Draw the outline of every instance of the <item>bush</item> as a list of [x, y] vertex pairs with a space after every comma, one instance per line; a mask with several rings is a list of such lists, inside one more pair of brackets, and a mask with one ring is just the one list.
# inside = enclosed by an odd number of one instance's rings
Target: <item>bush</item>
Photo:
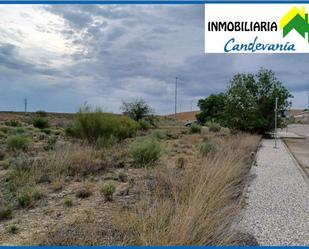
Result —
[[76, 197], [84, 199], [85, 198], [87, 198], [92, 195], [92, 192], [89, 185], [86, 184], [84, 185], [79, 189], [78, 190], [76, 194]]
[[110, 147], [116, 143], [117, 139], [112, 135], [110, 137], [104, 138], [106, 137], [101, 137], [97, 139], [96, 145], [102, 148], [106, 148]]
[[130, 147], [130, 153], [136, 165], [142, 167], [142, 166], [153, 165], [160, 158], [162, 151], [162, 150], [161, 146], [159, 142], [153, 139], [149, 138], [141, 140], [136, 140]]
[[66, 136], [74, 137], [76, 138], [80, 138], [81, 136], [81, 130], [79, 126], [75, 123], [71, 123], [65, 128], [65, 132]]
[[3, 220], [7, 219], [11, 219], [13, 216], [13, 211], [11, 207], [7, 205], [5, 206], [0, 206], [0, 221]]
[[124, 170], [119, 170], [118, 173], [118, 179], [122, 182], [126, 182], [128, 177], [126, 173], [125, 174]]
[[39, 117], [34, 119], [33, 120], [33, 126], [40, 129], [48, 128], [49, 126], [49, 124], [48, 120], [44, 118]]
[[198, 145], [198, 149], [203, 156], [205, 157], [210, 154], [214, 154], [216, 153], [218, 149], [218, 145], [213, 142], [212, 141], [207, 139], [207, 140], [204, 141]]
[[102, 194], [103, 194], [106, 201], [112, 201], [113, 199], [113, 195], [116, 189], [114, 185], [115, 184], [109, 183], [105, 183], [107, 184], [104, 184], [101, 190]]
[[44, 128], [40, 130], [47, 135], [50, 135], [51, 133], [51, 129], [47, 128]]
[[74, 124], [76, 130], [77, 127], [79, 132], [78, 135], [74, 129], [73, 134], [78, 137], [85, 139], [92, 143], [96, 143], [99, 138], [101, 139], [103, 138], [108, 139], [112, 136], [118, 139], [124, 139], [135, 135], [138, 127], [136, 122], [128, 117], [112, 114], [103, 113], [99, 109], [92, 112], [89, 108], [85, 108], [80, 110], [76, 117]]
[[38, 110], [37, 112], [36, 110], [36, 115], [39, 117], [47, 117], [47, 113], [43, 110]]
[[192, 124], [190, 127], [190, 133], [201, 133], [201, 126], [197, 124]]
[[21, 127], [17, 127], [15, 128], [10, 128], [8, 134], [11, 135], [18, 135], [23, 134], [25, 133], [25, 129]]
[[5, 125], [14, 127], [18, 127], [22, 125], [21, 124], [18, 120], [8, 120], [4, 122], [5, 124]]
[[64, 206], [67, 207], [72, 207], [73, 206], [73, 202], [72, 199], [68, 198], [67, 197], [64, 201]]
[[156, 130], [152, 132], [151, 136], [154, 138], [159, 140], [164, 139], [167, 137], [166, 132], [167, 131]]
[[220, 124], [213, 122], [209, 123], [208, 122], [209, 131], [214, 132], [218, 132], [222, 129], [221, 128]]
[[138, 121], [139, 129], [145, 131], [149, 130], [151, 128], [151, 124], [146, 120], [145, 119], [141, 119], [139, 120]]
[[20, 206], [26, 208], [24, 207], [29, 207], [32, 203], [32, 198], [33, 200], [31, 192], [29, 190], [25, 190], [21, 192], [17, 198], [17, 200]]
[[26, 150], [32, 142], [30, 138], [24, 135], [16, 135], [8, 137], [7, 142], [7, 147], [8, 149], [13, 151], [18, 150]]

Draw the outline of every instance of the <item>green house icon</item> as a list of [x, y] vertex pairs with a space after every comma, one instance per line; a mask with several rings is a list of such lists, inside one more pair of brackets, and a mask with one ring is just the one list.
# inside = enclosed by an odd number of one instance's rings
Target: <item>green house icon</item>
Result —
[[290, 22], [285, 25], [283, 29], [283, 37], [285, 37], [291, 31], [294, 29], [295, 30], [304, 38], [306, 38], [306, 32], [307, 34], [307, 38], [309, 43], [309, 27], [308, 18], [308, 14], [306, 13], [304, 18], [300, 15], [299, 14], [295, 15], [295, 17], [290, 20]]

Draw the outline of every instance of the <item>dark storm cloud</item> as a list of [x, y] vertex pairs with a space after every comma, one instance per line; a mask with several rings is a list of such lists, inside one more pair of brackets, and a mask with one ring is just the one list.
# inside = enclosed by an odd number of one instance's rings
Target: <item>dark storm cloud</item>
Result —
[[49, 67], [44, 67], [42, 64], [41, 66], [30, 63], [25, 61], [25, 59], [19, 56], [17, 51], [17, 47], [11, 44], [5, 43], [7, 44], [0, 44], [0, 66], [11, 70], [14, 70], [21, 73], [38, 74], [52, 76], [56, 76], [63, 75], [60, 71]]

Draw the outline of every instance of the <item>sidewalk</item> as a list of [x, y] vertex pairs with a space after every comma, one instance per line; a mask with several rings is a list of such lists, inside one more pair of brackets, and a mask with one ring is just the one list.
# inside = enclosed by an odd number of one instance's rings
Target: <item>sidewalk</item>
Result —
[[247, 201], [248, 205], [244, 212], [244, 216], [240, 223], [241, 229], [255, 236], [260, 245], [309, 245], [309, 187], [308, 180], [304, 177], [292, 158], [281, 140], [278, 140], [278, 148], [274, 150], [274, 140], [262, 140], [262, 146], [257, 155], [257, 166], [253, 166], [251, 173], [257, 176], [250, 183], [247, 194], [248, 198]]

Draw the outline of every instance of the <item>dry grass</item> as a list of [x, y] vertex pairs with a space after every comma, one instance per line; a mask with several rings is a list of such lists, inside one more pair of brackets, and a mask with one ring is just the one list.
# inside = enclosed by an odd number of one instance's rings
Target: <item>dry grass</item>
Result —
[[[220, 148], [218, 153], [214, 156], [196, 159], [195, 165], [181, 170], [168, 164], [159, 166], [152, 170], [154, 175], [151, 182], [151, 191], [144, 191], [138, 204], [133, 209], [122, 214], [115, 220], [115, 224], [124, 237], [124, 244], [135, 245], [222, 245], [231, 243], [233, 235], [229, 228], [232, 222], [240, 208], [240, 198], [252, 160], [251, 152], [256, 150], [260, 138], [252, 135], [239, 135], [234, 137], [222, 138], [216, 138]], [[149, 180], [144, 187], [149, 187]]]
[[45, 183], [51, 183], [55, 191], [62, 188], [64, 184], [64, 179], [67, 177], [82, 177], [94, 173], [96, 173], [106, 167], [106, 162], [104, 159], [104, 153], [90, 146], [74, 144], [76, 145], [68, 144], [57, 150], [48, 152], [37, 158], [30, 159], [26, 156], [21, 156], [17, 158], [11, 168], [7, 178], [7, 186], [11, 192], [19, 192], [20, 189], [26, 186], [36, 186], [36, 184]]

